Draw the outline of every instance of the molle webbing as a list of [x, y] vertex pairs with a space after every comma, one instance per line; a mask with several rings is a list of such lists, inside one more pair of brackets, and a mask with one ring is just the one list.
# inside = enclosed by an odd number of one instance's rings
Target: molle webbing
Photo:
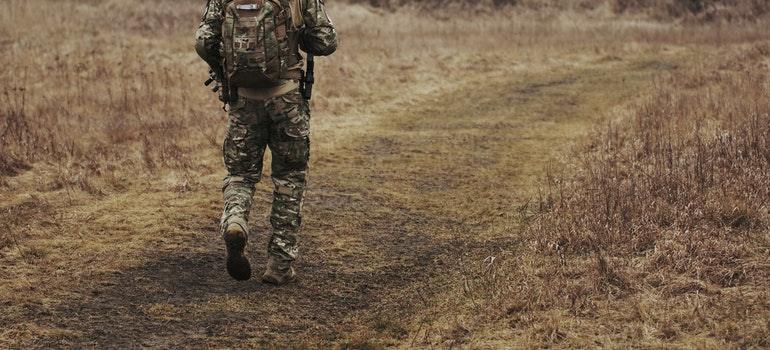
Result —
[[297, 63], [296, 32], [293, 26], [294, 20], [288, 19], [292, 14], [290, 0], [231, 0], [225, 7], [222, 34], [225, 74], [231, 87], [236, 87], [257, 89], [274, 87], [283, 84], [284, 79], [299, 79], [289, 70]]

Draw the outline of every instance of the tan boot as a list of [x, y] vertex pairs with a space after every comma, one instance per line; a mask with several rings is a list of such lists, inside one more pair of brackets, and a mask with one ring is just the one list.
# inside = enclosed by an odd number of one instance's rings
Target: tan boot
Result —
[[247, 234], [246, 230], [241, 224], [235, 223], [230, 223], [223, 234], [227, 252], [226, 265], [226, 269], [230, 276], [237, 280], [248, 280], [251, 276], [251, 269], [249, 261], [244, 254], [244, 250], [247, 242]]
[[281, 259], [273, 256], [269, 256], [266, 271], [262, 277], [263, 282], [276, 285], [284, 285], [296, 280], [296, 275], [294, 270], [291, 266], [291, 261]]

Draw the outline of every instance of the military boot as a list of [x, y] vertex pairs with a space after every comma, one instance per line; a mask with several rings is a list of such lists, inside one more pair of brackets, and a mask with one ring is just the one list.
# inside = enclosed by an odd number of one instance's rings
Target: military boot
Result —
[[229, 223], [223, 234], [227, 252], [226, 265], [226, 269], [230, 276], [237, 280], [248, 280], [251, 276], [251, 269], [249, 261], [244, 254], [245, 247], [247, 242], [247, 232], [244, 225], [239, 223]]
[[276, 285], [284, 285], [296, 280], [296, 275], [294, 270], [291, 266], [291, 261], [272, 256], [269, 256], [266, 271], [262, 277], [263, 282]]

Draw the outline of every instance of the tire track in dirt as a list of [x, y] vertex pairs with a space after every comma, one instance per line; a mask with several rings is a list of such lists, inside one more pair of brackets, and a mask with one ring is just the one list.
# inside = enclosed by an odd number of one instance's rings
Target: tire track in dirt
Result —
[[[224, 251], [213, 219], [199, 234], [178, 238], [171, 247], [159, 242], [137, 267], [101, 277], [95, 287], [79, 290], [75, 298], [56, 307], [53, 312], [33, 316], [71, 332], [67, 336], [42, 338], [39, 346], [184, 348], [189, 347], [258, 347], [272, 344], [325, 345], [345, 343], [355, 344], [362, 338], [376, 338], [395, 343], [406, 341], [415, 318], [420, 315], [421, 299], [437, 296], [452, 284], [465, 263], [514, 246], [518, 220], [514, 209], [530, 194], [535, 178], [541, 175], [545, 166], [575, 137], [585, 131], [589, 120], [635, 94], [635, 88], [648, 81], [652, 73], [649, 69], [625, 72], [626, 66], [612, 65], [577, 70], [567, 67], [547, 73], [478, 76], [463, 82], [454, 89], [410, 103], [407, 109], [387, 112], [346, 143], [336, 143], [333, 149], [317, 145], [306, 206], [306, 220], [302, 238], [303, 256], [299, 262], [300, 283], [279, 289], [252, 282], [241, 283], [230, 280], [222, 268]], [[258, 272], [265, 262], [267, 186], [262, 184], [255, 200], [258, 214], [252, 234], [250, 256]], [[195, 192], [207, 204], [200, 215], [217, 216], [218, 193]], [[332, 132], [315, 140], [322, 144]]]

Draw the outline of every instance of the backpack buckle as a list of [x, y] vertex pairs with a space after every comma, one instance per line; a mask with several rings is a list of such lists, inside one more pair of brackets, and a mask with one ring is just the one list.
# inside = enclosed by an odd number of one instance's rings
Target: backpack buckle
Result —
[[259, 9], [259, 6], [256, 4], [239, 4], [241, 5], [236, 5], [236, 8], [237, 10], [254, 11]]

